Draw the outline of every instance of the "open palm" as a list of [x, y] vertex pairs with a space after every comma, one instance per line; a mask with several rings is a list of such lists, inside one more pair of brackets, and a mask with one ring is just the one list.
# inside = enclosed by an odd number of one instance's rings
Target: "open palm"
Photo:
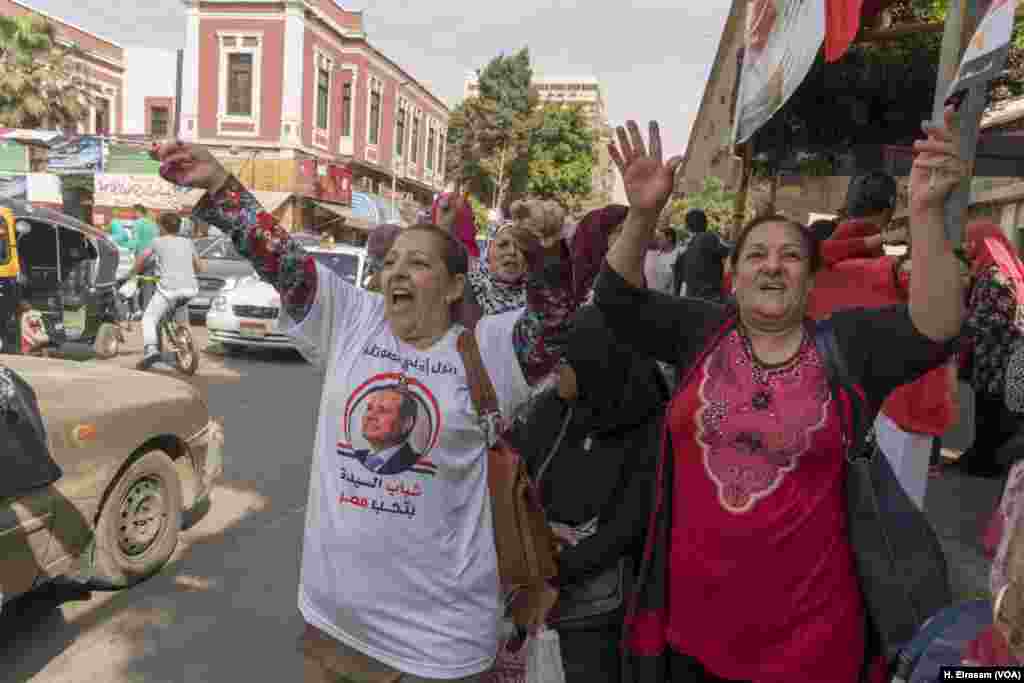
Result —
[[618, 144], [613, 143], [609, 145], [610, 155], [618, 167], [622, 176], [624, 187], [631, 209], [643, 211], [661, 212], [672, 193], [675, 183], [675, 173], [681, 159], [677, 156], [663, 163], [661, 138], [657, 122], [651, 121], [649, 125], [649, 151], [646, 146], [635, 121], [629, 120], [625, 127], [617, 128]]

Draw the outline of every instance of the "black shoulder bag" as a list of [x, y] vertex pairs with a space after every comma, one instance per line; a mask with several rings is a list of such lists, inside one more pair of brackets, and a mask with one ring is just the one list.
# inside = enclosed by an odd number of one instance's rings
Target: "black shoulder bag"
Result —
[[[817, 350], [826, 366], [832, 397], [837, 402], [842, 421], [847, 463], [846, 487], [849, 536], [869, 623], [868, 653], [884, 654], [890, 663], [912, 638], [925, 621], [953, 602], [946, 557], [936, 533], [924, 514], [906, 494], [874, 439], [872, 416], [856, 388], [857, 383], [850, 375], [830, 321], [824, 321], [817, 324], [815, 339]], [[844, 393], [849, 403], [849, 418], [840, 398]]]
[[[559, 589], [559, 598], [548, 619], [549, 626], [562, 630], [592, 630], [601, 628], [613, 622], [625, 603], [625, 596], [630, 593], [633, 574], [633, 562], [627, 557], [622, 557], [613, 565], [573, 583], [561, 585]], [[540, 490], [540, 482], [548, 467], [560, 448], [574, 416], [574, 408], [569, 406], [560, 429], [549, 452], [538, 468], [534, 478], [536, 486]]]

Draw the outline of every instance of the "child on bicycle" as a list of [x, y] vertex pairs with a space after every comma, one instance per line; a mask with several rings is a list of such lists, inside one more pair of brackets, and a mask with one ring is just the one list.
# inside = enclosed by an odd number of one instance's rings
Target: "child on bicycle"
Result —
[[[141, 371], [147, 369], [160, 358], [158, 343], [157, 326], [166, 313], [181, 301], [187, 301], [198, 294], [196, 273], [202, 271], [203, 267], [195, 251], [192, 240], [178, 235], [182, 222], [178, 215], [166, 213], [159, 217], [160, 236], [154, 239], [146, 249], [139, 254], [129, 276], [144, 272], [148, 259], [155, 257], [160, 278], [153, 296], [146, 307], [142, 322], [144, 345], [144, 356], [137, 366]], [[179, 308], [178, 315], [185, 315], [185, 311]]]

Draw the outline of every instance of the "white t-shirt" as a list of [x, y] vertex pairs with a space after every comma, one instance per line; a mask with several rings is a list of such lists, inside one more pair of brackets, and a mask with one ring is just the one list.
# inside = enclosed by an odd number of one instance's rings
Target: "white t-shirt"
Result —
[[672, 294], [673, 276], [673, 265], [680, 252], [679, 248], [675, 248], [667, 252], [656, 249], [649, 250], [645, 255], [644, 272], [648, 288], [667, 294]]
[[[419, 350], [400, 341], [385, 323], [383, 297], [354, 287], [318, 264], [318, 295], [304, 321], [288, 330], [309, 357], [323, 363], [325, 380], [315, 442], [299, 587], [299, 608], [306, 621], [350, 646], [395, 669], [426, 678], [462, 678], [490, 668], [497, 650], [501, 605], [486, 469], [485, 434], [478, 423], [456, 342], [462, 327], [455, 326], [429, 350]], [[523, 309], [481, 319], [476, 332], [481, 355], [496, 390], [502, 415], [510, 415], [531, 393], [514, 352], [511, 330]], [[363, 463], [376, 453], [387, 458], [375, 473]], [[364, 434], [376, 439], [378, 451]]]
[[150, 246], [158, 261], [160, 276], [159, 286], [167, 292], [198, 289], [198, 284], [195, 272], [193, 259], [196, 253], [193, 242], [189, 239], [175, 235], [164, 235], [154, 239]]

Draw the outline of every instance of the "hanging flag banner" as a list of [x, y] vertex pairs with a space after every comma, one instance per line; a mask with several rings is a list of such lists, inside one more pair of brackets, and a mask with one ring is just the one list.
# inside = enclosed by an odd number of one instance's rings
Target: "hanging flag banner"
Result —
[[734, 126], [734, 139], [737, 145], [744, 143], [776, 113], [792, 95], [811, 69], [825, 36], [825, 6], [823, 0], [748, 0], [747, 23], [743, 58]]
[[957, 107], [957, 134], [960, 139], [960, 156], [968, 164], [969, 174], [945, 202], [946, 236], [954, 244], [959, 244], [970, 199], [971, 178], [974, 173], [977, 154], [981, 119], [988, 102], [989, 84], [1002, 73], [1007, 61], [1013, 29], [1017, 0], [991, 0], [970, 41], [965, 47], [958, 71], [947, 92], [946, 104]]
[[140, 204], [152, 209], [167, 211], [180, 211], [187, 203], [192, 190], [169, 183], [158, 176], [121, 174], [97, 174], [95, 178], [94, 195], [94, 205], [106, 207], [129, 207]]
[[75, 136], [52, 142], [49, 149], [48, 172], [62, 174], [80, 174], [101, 173], [103, 169], [103, 139], [95, 136]]

